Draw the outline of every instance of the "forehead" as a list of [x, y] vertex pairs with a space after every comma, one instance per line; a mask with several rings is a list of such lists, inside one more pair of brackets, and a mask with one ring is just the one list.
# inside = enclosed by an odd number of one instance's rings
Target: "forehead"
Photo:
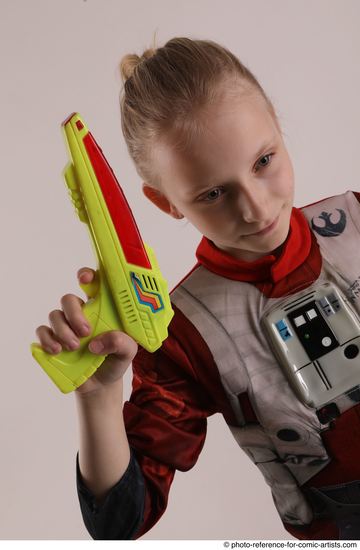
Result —
[[215, 179], [227, 169], [230, 171], [240, 166], [248, 169], [249, 162], [254, 161], [253, 157], [264, 143], [276, 138], [278, 134], [275, 122], [262, 98], [247, 98], [241, 99], [224, 97], [215, 104], [202, 109], [196, 120], [195, 130], [189, 135], [175, 133], [166, 136], [153, 150], [153, 158], [157, 171], [161, 176], [164, 187], [177, 185], [186, 186], [201, 180]]

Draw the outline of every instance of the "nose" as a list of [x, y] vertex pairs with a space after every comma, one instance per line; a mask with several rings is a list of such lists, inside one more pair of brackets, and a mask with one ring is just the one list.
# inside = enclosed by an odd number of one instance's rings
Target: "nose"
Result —
[[242, 186], [238, 194], [238, 199], [242, 216], [245, 222], [249, 223], [270, 222], [271, 210], [269, 195], [264, 188], [264, 184], [252, 182], [247, 186]]

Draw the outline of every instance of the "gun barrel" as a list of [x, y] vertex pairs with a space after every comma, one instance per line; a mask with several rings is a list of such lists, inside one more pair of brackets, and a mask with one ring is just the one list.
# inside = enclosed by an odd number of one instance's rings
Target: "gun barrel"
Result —
[[[62, 123], [68, 142], [72, 143], [71, 152], [73, 152], [74, 144], [74, 140], [78, 143], [79, 147], [83, 152], [83, 158], [85, 162], [87, 156], [96, 177], [98, 186], [104, 200], [113, 225], [122, 248], [125, 258], [127, 262], [144, 268], [151, 269], [151, 264], [147, 254], [138, 228], [131, 210], [121, 187], [113, 171], [107, 161], [100, 147], [77, 113], [74, 113]], [[87, 193], [85, 188], [82, 193]]]
[[173, 315], [166, 282], [162, 276], [152, 249], [143, 242], [134, 218], [123, 191], [116, 178], [101, 149], [77, 112], [76, 113], [67, 118], [63, 125], [75, 173], [76, 195], [78, 202], [83, 201], [82, 212], [83, 220], [87, 221], [98, 256], [106, 274], [116, 308], [125, 331], [150, 351], [154, 351], [154, 346], [159, 347], [167, 335], [167, 327]]

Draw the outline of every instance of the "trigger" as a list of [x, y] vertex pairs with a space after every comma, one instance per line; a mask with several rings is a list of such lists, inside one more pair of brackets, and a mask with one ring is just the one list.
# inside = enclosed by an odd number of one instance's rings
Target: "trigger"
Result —
[[100, 281], [99, 278], [99, 272], [97, 269], [95, 272], [94, 280], [89, 283], [83, 283], [79, 282], [80, 287], [89, 298], [94, 298], [97, 294], [99, 290]]

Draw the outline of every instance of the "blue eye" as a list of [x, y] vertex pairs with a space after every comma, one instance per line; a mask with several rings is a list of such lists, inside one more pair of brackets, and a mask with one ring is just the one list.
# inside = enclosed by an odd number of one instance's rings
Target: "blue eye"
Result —
[[[271, 157], [275, 156], [274, 155], [274, 153], [270, 153], [266, 155], [265, 155], [259, 159], [258, 163], [256, 164], [260, 166], [260, 168], [264, 168], [270, 164]], [[260, 164], [263, 159], [267, 159], [265, 158], [269, 158], [269, 162], [268, 162], [265, 164]]]

